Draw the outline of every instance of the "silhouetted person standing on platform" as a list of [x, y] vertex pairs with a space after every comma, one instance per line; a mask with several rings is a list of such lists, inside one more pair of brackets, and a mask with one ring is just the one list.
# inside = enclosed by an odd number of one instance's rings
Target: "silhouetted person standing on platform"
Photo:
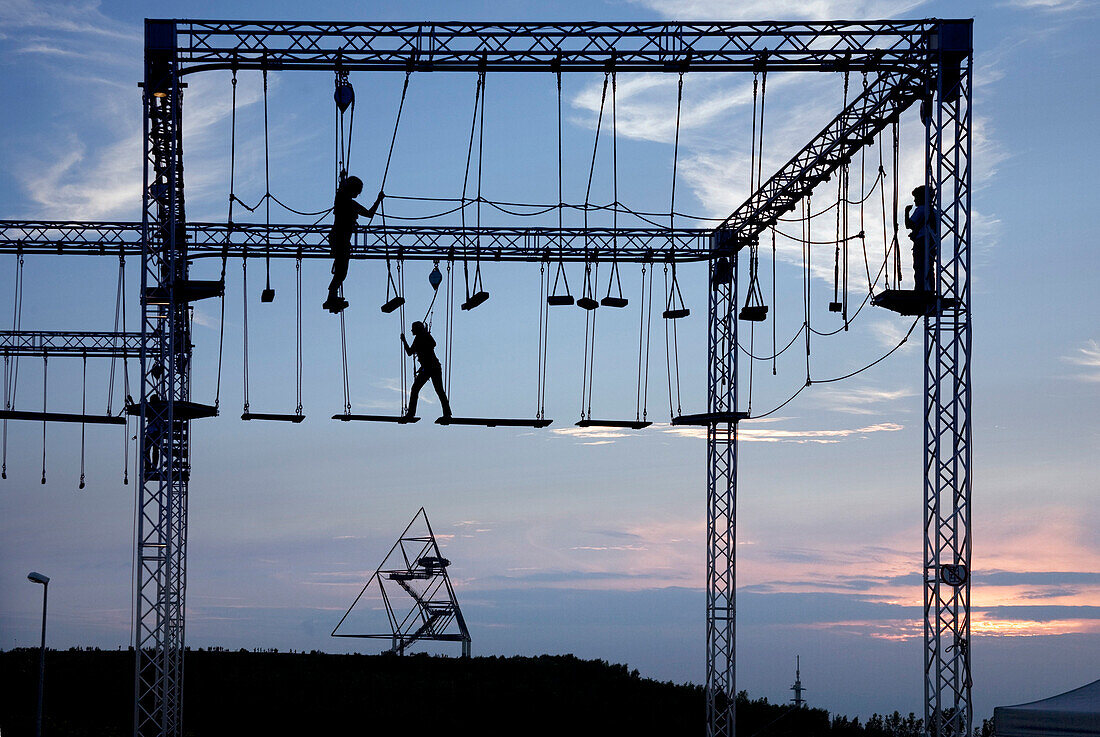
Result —
[[436, 342], [431, 336], [423, 323], [418, 321], [412, 324], [411, 331], [415, 337], [411, 345], [406, 340], [406, 336], [401, 333], [401, 340], [407, 355], [415, 355], [419, 364], [411, 387], [409, 404], [406, 417], [415, 417], [419, 391], [430, 379], [442, 405], [443, 417], [451, 418], [451, 408], [443, 386], [442, 367], [435, 353]]
[[335, 194], [333, 210], [333, 224], [329, 234], [330, 254], [334, 260], [328, 297], [323, 307], [333, 313], [338, 313], [348, 306], [348, 302], [339, 296], [340, 289], [347, 275], [351, 251], [351, 239], [355, 230], [358, 216], [363, 215], [369, 220], [373, 218], [384, 196], [380, 191], [375, 202], [370, 208], [365, 208], [354, 199], [363, 192], [363, 181], [357, 177], [351, 176], [342, 181]]
[[913, 189], [915, 205], [907, 205], [905, 212], [905, 224], [913, 244], [913, 259], [915, 288], [917, 292], [933, 293], [935, 289], [934, 267], [939, 253], [939, 213], [934, 209], [935, 190], [923, 185]]

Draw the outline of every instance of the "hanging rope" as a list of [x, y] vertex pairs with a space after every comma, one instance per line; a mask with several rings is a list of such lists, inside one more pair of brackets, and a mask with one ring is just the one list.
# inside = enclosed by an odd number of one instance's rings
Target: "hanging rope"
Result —
[[[803, 222], [803, 232], [804, 238], [802, 247], [803, 259], [804, 330], [805, 336], [806, 362], [806, 386], [811, 383], [810, 365], [811, 339], [812, 330], [810, 321], [811, 287], [812, 282], [811, 275], [811, 229], [812, 221], [806, 217]], [[811, 196], [807, 195], [803, 203], [803, 212], [804, 216], [812, 211]]]
[[898, 217], [899, 207], [899, 150], [900, 144], [899, 121], [895, 120], [892, 127], [892, 179], [893, 183], [892, 194], [892, 240], [891, 244], [894, 255], [894, 272], [896, 288], [900, 288], [902, 277], [900, 246], [898, 238], [899, 230], [899, 221]]
[[231, 227], [233, 222], [233, 208], [234, 204], [237, 199], [235, 193], [235, 151], [236, 129], [237, 95], [237, 72], [235, 67], [232, 72], [231, 85], [231, 145], [228, 213], [227, 222]]
[[[563, 209], [565, 205], [563, 198], [563, 152], [562, 119], [562, 76], [560, 66], [556, 71], [557, 111], [557, 133], [558, 195], [557, 211], [558, 217], [558, 259], [553, 286], [547, 299], [553, 299], [555, 304], [569, 305], [573, 303], [568, 284], [567, 274], [565, 270], [563, 255], [564, 244], [563, 229]], [[563, 281], [565, 295], [559, 295], [557, 290], [559, 279]]]
[[[45, 418], [42, 423], [42, 447], [41, 470], [41, 484], [46, 484], [46, 455], [47, 423]], [[45, 352], [43, 355], [43, 395], [42, 410], [44, 416], [47, 411], [48, 379], [48, 356]]]
[[[408, 378], [407, 378], [409, 367], [408, 361], [409, 357], [405, 352], [403, 347], [399, 346], [400, 350], [400, 370], [401, 392], [401, 415], [406, 414], [408, 397]], [[403, 296], [404, 293], [402, 260], [399, 259], [397, 263], [397, 288]], [[406, 322], [404, 301], [402, 300], [399, 309], [399, 314], [400, 332], [404, 335]]]
[[223, 363], [225, 325], [225, 313], [226, 299], [225, 292], [228, 246], [228, 239], [223, 248], [221, 260], [220, 282], [222, 286], [222, 294], [220, 300], [219, 334], [218, 357], [215, 400], [214, 402], [215, 412], [220, 408], [220, 391]]
[[647, 421], [648, 399], [648, 383], [650, 359], [650, 340], [652, 317], [652, 274], [650, 270], [648, 294], [646, 289], [647, 275], [646, 265], [643, 261], [640, 293], [638, 371], [636, 398], [636, 421]]
[[[125, 277], [124, 254], [120, 253], [121, 313], [121, 327], [123, 335], [127, 332], [126, 325], [126, 290]], [[124, 449], [123, 476], [123, 484], [128, 485], [129, 457], [129, 443], [130, 439], [129, 430], [129, 415], [124, 409], [124, 415], [127, 419], [123, 427], [123, 445]], [[132, 404], [129, 374], [128, 351], [123, 340], [123, 355], [122, 359], [124, 400], [126, 405]]]
[[[485, 71], [480, 69], [475, 90], [475, 98], [462, 192], [462, 204], [466, 204], [472, 152], [476, 133], [478, 133], [478, 144], [479, 148], [477, 172], [478, 177], [476, 205], [476, 225], [480, 230], [481, 218], [481, 182], [484, 126], [483, 127]], [[468, 243], [464, 243], [463, 254], [463, 265], [466, 300], [462, 306], [468, 310], [472, 305], [471, 296], [482, 291], [480, 268], [480, 231], [474, 241], [476, 265], [472, 293], [468, 267], [467, 248]], [[461, 224], [464, 234], [466, 229], [465, 207], [461, 211]], [[465, 241], [469, 236], [463, 236]]]
[[446, 269], [446, 301], [445, 328], [445, 392], [449, 397], [451, 394], [450, 388], [451, 376], [453, 337], [454, 277], [453, 260], [449, 258]]
[[[86, 426], [83, 418], [81, 424], [80, 447], [80, 472], [78, 489], [85, 489], [85, 434]], [[87, 379], [87, 356], [85, 352], [82, 356], [82, 417], [86, 415]]]
[[[666, 372], [668, 383], [668, 391], [670, 414], [670, 419], [681, 414], [678, 350], [675, 319], [664, 319], [666, 359]], [[665, 290], [671, 295], [671, 289], [668, 277], [669, 267], [667, 263], [664, 268]], [[673, 367], [675, 367], [675, 389], [673, 385]], [[673, 401], [675, 395], [675, 413]], [[675, 268], [675, 261], [672, 266]], [[675, 285], [675, 276], [673, 282]]]
[[[884, 261], [886, 265], [885, 284], [888, 290], [890, 287], [891, 280], [890, 257], [890, 243], [888, 229], [886, 207], [886, 197], [885, 186], [879, 187], [881, 211], [881, 217], [883, 252]], [[881, 181], [885, 178], [885, 174], [883, 148], [883, 135], [878, 136], [878, 152], [879, 156], [878, 177]]]
[[[612, 220], [613, 224], [612, 247], [612, 262], [611, 273], [608, 278], [608, 285], [606, 294], [601, 303], [607, 306], [618, 307], [626, 307], [627, 301], [623, 295], [618, 258], [618, 216], [619, 210], [617, 152], [617, 91], [616, 74], [613, 70], [611, 74], [612, 106], [612, 162], [613, 184], [613, 201]], [[612, 297], [611, 291], [613, 284], [617, 289], [617, 297]]]
[[595, 311], [599, 304], [595, 298], [598, 281], [598, 259], [595, 260], [595, 274], [593, 268], [593, 260], [588, 258], [589, 238], [588, 206], [590, 202], [599, 142], [611, 73], [605, 72], [601, 93], [601, 98], [585, 195], [584, 224], [585, 254], [585, 265], [582, 295], [577, 304], [586, 310], [585, 325], [584, 360], [582, 367], [582, 383], [581, 420], [591, 419], [592, 382], [594, 375], [594, 359], [596, 328], [596, 315]]
[[[304, 360], [303, 343], [303, 299], [302, 276], [302, 258], [300, 254], [296, 260], [296, 403], [295, 414], [301, 417], [303, 413], [303, 406], [302, 393]], [[220, 365], [219, 367], [219, 388], [220, 386]], [[219, 364], [221, 350], [219, 346]]]
[[[411, 71], [407, 71], [404, 80], [398, 110], [396, 114], [382, 179], [379, 189], [379, 194], [383, 196], [391, 163], [404, 105], [407, 95], [411, 75]], [[386, 223], [385, 200], [384, 195], [379, 202], [379, 213], [381, 218], [383, 246], [388, 253], [389, 247], [388, 232]], [[403, 298], [404, 290], [397, 291], [390, 269], [390, 262], [387, 254], [387, 305], [389, 301], [389, 292], [391, 285], [396, 292], [395, 297]], [[404, 329], [404, 321], [402, 317], [402, 333]]]
[[[678, 154], [683, 92], [683, 71], [678, 76], [672, 176], [670, 191], [669, 228], [670, 255], [672, 275], [671, 285], [668, 280], [669, 266], [667, 262], [664, 268], [665, 285], [667, 296], [665, 313], [666, 372], [669, 382], [670, 418], [682, 414], [680, 390], [680, 379], [678, 349], [678, 333], [675, 318], [688, 314], [677, 279], [675, 255], [675, 200], [678, 166]], [[673, 414], [673, 389], [672, 385], [673, 365], [675, 369], [675, 414]], [[670, 321], [671, 323], [671, 345], [672, 360], [670, 364]], [[674, 307], [674, 299], [679, 299], [679, 308]]]
[[536, 410], [535, 419], [543, 419], [545, 411], [545, 396], [547, 361], [548, 325], [549, 306], [546, 300], [549, 288], [549, 275], [546, 269], [546, 262], [541, 262], [539, 276], [539, 327], [537, 365]]
[[[19, 356], [11, 356], [5, 351], [4, 362], [4, 401], [5, 409], [10, 411], [15, 407], [18, 382]], [[13, 331], [18, 331], [21, 327], [24, 267], [24, 258], [21, 251], [17, 256], [13, 294]], [[8, 422], [5, 418], [3, 422], [3, 439], [2, 462], [0, 466], [0, 478], [6, 479], [6, 465], [8, 441]]]
[[242, 285], [243, 345], [242, 365], [243, 375], [243, 414], [248, 414], [250, 405], [249, 398], [249, 340], [248, 317], [247, 260], [247, 248], [242, 259]]
[[266, 278], [265, 288], [262, 295], [262, 301], [268, 302], [273, 300], [274, 292], [271, 287], [270, 273], [271, 253], [271, 229], [270, 206], [271, 199], [270, 184], [270, 163], [268, 109], [268, 73], [266, 67], [262, 70], [263, 86], [264, 136], [265, 208], [266, 248], [265, 264]]
[[352, 404], [351, 406], [349, 377], [345, 317], [345, 312], [341, 310], [340, 315], [341, 360], [342, 361], [343, 377], [344, 413], [351, 414]]

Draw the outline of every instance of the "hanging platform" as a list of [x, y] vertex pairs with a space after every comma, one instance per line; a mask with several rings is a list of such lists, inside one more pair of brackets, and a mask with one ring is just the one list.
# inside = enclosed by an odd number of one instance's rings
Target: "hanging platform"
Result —
[[739, 311], [739, 319], [744, 321], [755, 322], [762, 322], [766, 320], [768, 310], [768, 306], [764, 305], [746, 305]]
[[471, 310], [482, 304], [489, 299], [490, 294], [486, 291], [478, 291], [461, 304], [461, 309], [467, 311]]
[[553, 306], [572, 306], [574, 303], [574, 298], [570, 295], [551, 295], [547, 297], [547, 304]]
[[284, 421], [296, 424], [301, 423], [305, 418], [303, 414], [289, 413], [285, 414], [281, 413], [261, 413], [243, 412], [240, 418], [245, 421], [257, 420], [266, 421]]
[[673, 418], [671, 422], [672, 426], [709, 426], [711, 425], [736, 423], [749, 418], [748, 412], [718, 412], [716, 413], [705, 413], [682, 415]]
[[492, 427], [520, 427], [545, 428], [551, 424], [553, 420], [536, 418], [528, 419], [498, 418], [447, 417], [441, 417], [436, 420], [436, 424], [445, 425], [458, 425]]
[[579, 421], [574, 426], [585, 428], [594, 427], [638, 429], [643, 429], [653, 424], [648, 421], [626, 420], [588, 419]]
[[[177, 282], [174, 290], [177, 303], [186, 303], [208, 298], [221, 297], [224, 293], [224, 283], [220, 280], [189, 280], [181, 282]], [[169, 305], [169, 292], [167, 288], [162, 286], [146, 287], [144, 295], [145, 303], [151, 305]], [[272, 290], [272, 300], [274, 296], [274, 290]]]
[[843, 305], [839, 302], [830, 302], [828, 306], [828, 311], [834, 313], [838, 313], [842, 312]]
[[0, 420], [18, 420], [60, 422], [87, 424], [103, 424], [122, 425], [126, 424], [126, 418], [122, 416], [94, 415], [51, 412], [31, 411], [0, 410]]
[[275, 298], [275, 292], [274, 288], [268, 287], [263, 289], [261, 293], [261, 303], [272, 303]]
[[405, 299], [402, 297], [394, 297], [381, 306], [381, 311], [387, 314], [392, 313], [400, 307], [405, 304]]
[[[186, 401], [176, 401], [174, 405], [175, 413], [175, 419], [182, 420], [190, 420], [218, 416], [218, 410], [215, 406]], [[159, 412], [163, 411], [167, 403], [164, 399], [149, 402], [150, 407], [155, 411]], [[140, 416], [140, 404], [134, 404], [126, 408], [127, 415]]]
[[420, 417], [410, 417], [403, 415], [384, 415], [362, 414], [336, 414], [332, 416], [332, 420], [339, 420], [344, 422], [355, 421], [382, 422], [386, 422], [398, 424], [411, 424], [419, 421]]
[[599, 303], [594, 299], [590, 297], [583, 297], [576, 300], [576, 306], [589, 311], [595, 310], [599, 307]]
[[623, 297], [619, 297], [605, 296], [600, 302], [600, 304], [607, 307], [620, 308], [626, 307], [628, 304], [628, 299]]
[[[885, 308], [905, 316], [917, 316], [933, 314], [936, 310], [937, 296], [931, 292], [912, 290], [887, 289], [873, 296], [871, 301], [873, 305]], [[952, 298], [946, 298], [938, 300], [942, 308], [952, 308], [957, 306], [957, 300]]]
[[671, 309], [663, 311], [662, 316], [665, 319], [679, 319], [690, 315], [690, 308], [681, 308], [679, 309]]

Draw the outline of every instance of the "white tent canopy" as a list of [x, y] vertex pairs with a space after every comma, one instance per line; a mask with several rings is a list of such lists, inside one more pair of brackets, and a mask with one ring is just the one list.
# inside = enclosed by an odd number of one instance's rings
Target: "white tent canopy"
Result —
[[1013, 706], [996, 707], [994, 714], [995, 730], [998, 737], [1100, 737], [1100, 679], [1074, 690], [1042, 700]]

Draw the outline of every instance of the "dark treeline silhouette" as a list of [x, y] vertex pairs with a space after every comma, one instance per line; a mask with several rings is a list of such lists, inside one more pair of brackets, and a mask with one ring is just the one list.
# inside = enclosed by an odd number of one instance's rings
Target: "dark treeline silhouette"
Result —
[[[623, 666], [569, 656], [448, 658], [419, 655], [400, 657], [212, 649], [186, 652], [185, 735], [206, 736], [230, 734], [298, 735], [379, 733], [391, 729], [431, 731], [470, 728], [482, 735], [612, 735], [696, 735], [704, 732], [704, 696], [702, 686], [649, 680]], [[76, 649], [47, 652], [44, 733], [85, 737], [130, 734], [133, 681], [131, 652]], [[751, 699], [742, 691], [737, 700], [738, 734], [744, 737], [920, 737], [922, 721], [913, 715], [875, 715], [863, 723], [819, 709], [769, 703], [767, 699]], [[33, 734], [37, 670], [37, 648], [0, 652], [0, 733], [7, 737]], [[988, 721], [977, 737], [993, 734]]]

